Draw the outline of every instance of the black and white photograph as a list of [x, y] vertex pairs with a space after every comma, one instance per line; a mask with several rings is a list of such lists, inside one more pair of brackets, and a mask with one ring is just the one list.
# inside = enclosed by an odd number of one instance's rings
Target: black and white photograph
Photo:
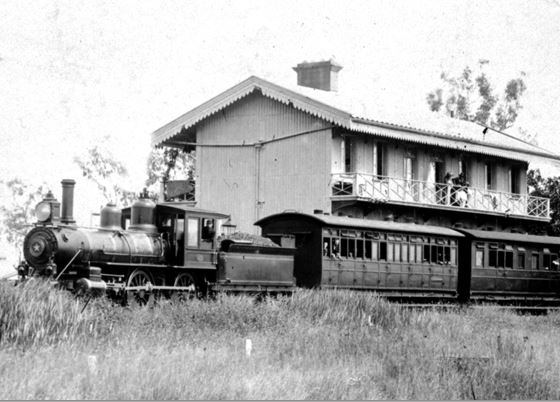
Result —
[[560, 177], [560, 0], [403, 0], [301, 1], [211, 0], [132, 1], [4, 0], [0, 6], [0, 400], [560, 400]]

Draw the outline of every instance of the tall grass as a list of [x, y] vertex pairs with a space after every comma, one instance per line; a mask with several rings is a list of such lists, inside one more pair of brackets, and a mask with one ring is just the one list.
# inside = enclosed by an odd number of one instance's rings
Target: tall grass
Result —
[[103, 322], [106, 314], [100, 307], [83, 311], [84, 299], [73, 298], [67, 291], [56, 289], [46, 281], [33, 279], [16, 286], [9, 282], [0, 282], [0, 346], [15, 346], [28, 347], [40, 345], [55, 345], [69, 340], [72, 341], [81, 336], [97, 334], [101, 322]]
[[[23, 318], [26, 323], [2, 325], [2, 331], [9, 327], [11, 335], [2, 337], [0, 355], [0, 399], [328, 399], [559, 399], [560, 347], [555, 339], [560, 322], [560, 315], [522, 316], [496, 309], [411, 310], [389, 303], [373, 294], [342, 291], [301, 291], [292, 296], [257, 302], [251, 297], [218, 295], [215, 300], [191, 300], [184, 302], [160, 300], [154, 305], [129, 308], [113, 306], [104, 298], [91, 302], [82, 313], [84, 302], [64, 292], [49, 289], [38, 284], [15, 289], [0, 287], [1, 307], [8, 306], [11, 313], [1, 313], [2, 321]], [[245, 347], [245, 339], [252, 339], [253, 349], [248, 357]], [[23, 303], [30, 307], [14, 307], [13, 303]], [[96, 366], [92, 367], [89, 357], [95, 356]]]

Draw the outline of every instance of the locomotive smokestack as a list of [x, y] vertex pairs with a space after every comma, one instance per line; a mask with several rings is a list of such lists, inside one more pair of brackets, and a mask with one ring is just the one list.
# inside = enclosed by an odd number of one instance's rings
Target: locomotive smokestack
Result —
[[73, 211], [74, 191], [75, 181], [71, 179], [65, 179], [61, 181], [62, 187], [61, 223], [68, 224], [75, 224], [75, 221], [73, 217]]

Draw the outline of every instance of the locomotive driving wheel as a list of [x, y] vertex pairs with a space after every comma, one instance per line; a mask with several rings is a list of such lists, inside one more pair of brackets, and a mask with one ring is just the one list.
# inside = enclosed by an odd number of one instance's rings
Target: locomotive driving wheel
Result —
[[129, 302], [133, 300], [141, 304], [145, 304], [149, 301], [153, 294], [152, 286], [153, 282], [149, 273], [141, 269], [136, 269], [130, 276], [128, 280], [127, 287], [138, 287], [141, 289], [129, 290], [127, 292], [127, 298]]
[[187, 273], [179, 273], [175, 279], [174, 283], [174, 287], [188, 288], [186, 289], [181, 289], [177, 291], [181, 298], [191, 299], [197, 296], [198, 289], [195, 282], [194, 278], [191, 274]]

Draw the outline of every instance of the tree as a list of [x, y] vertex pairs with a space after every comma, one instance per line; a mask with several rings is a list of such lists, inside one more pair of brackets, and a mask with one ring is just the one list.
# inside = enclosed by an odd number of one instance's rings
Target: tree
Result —
[[539, 169], [530, 169], [527, 174], [527, 182], [529, 189], [529, 195], [540, 197], [549, 198], [550, 200], [551, 219], [548, 231], [550, 235], [560, 235], [560, 176], [544, 178], [541, 174]]
[[431, 111], [438, 112], [443, 112], [450, 117], [479, 123], [499, 131], [505, 130], [513, 126], [522, 107], [521, 99], [526, 90], [526, 85], [524, 81], [525, 73], [521, 72], [519, 77], [509, 80], [501, 96], [495, 92], [484, 70], [489, 61], [480, 59], [477, 74], [467, 65], [459, 76], [453, 76], [445, 72], [441, 72], [442, 87], [434, 90], [428, 94], [426, 99]]
[[21, 250], [23, 246], [23, 240], [31, 225], [34, 220], [34, 216], [35, 206], [42, 200], [42, 196], [45, 191], [45, 184], [37, 186], [26, 184], [19, 178], [15, 178], [5, 182], [0, 182], [0, 184], [6, 187], [10, 196], [8, 203], [0, 206], [0, 211], [1, 225], [0, 230], [2, 235], [8, 243], [13, 244], [16, 249]]
[[[509, 80], [501, 97], [495, 93], [483, 68], [490, 62], [481, 59], [476, 77], [471, 69], [467, 66], [460, 75], [455, 77], [443, 72], [441, 76], [443, 87], [430, 92], [427, 96], [427, 103], [432, 111], [444, 113], [451, 117], [479, 123], [500, 131], [506, 130], [513, 126], [522, 107], [521, 99], [527, 88], [523, 79], [525, 75], [522, 71], [519, 77]], [[543, 178], [538, 170], [528, 170], [527, 182], [529, 189], [529, 195], [550, 198], [551, 221], [548, 230], [549, 234], [560, 235], [560, 176]], [[536, 144], [536, 135], [530, 133], [523, 128], [519, 128], [519, 137], [529, 143]]]
[[110, 151], [103, 149], [96, 145], [95, 147], [89, 148], [84, 156], [74, 158], [74, 162], [79, 166], [82, 171], [83, 176], [97, 184], [107, 202], [115, 203], [119, 202], [126, 206], [134, 200], [135, 196], [135, 192], [124, 189], [121, 184], [123, 180], [128, 174], [126, 167], [120, 162], [114, 159]]
[[147, 167], [147, 173], [148, 177], [146, 181], [146, 186], [151, 198], [157, 199], [160, 189], [160, 183], [166, 183], [172, 180], [186, 180], [194, 186], [194, 172], [196, 157], [194, 151], [188, 152], [174, 148], [153, 148], [148, 158]]

